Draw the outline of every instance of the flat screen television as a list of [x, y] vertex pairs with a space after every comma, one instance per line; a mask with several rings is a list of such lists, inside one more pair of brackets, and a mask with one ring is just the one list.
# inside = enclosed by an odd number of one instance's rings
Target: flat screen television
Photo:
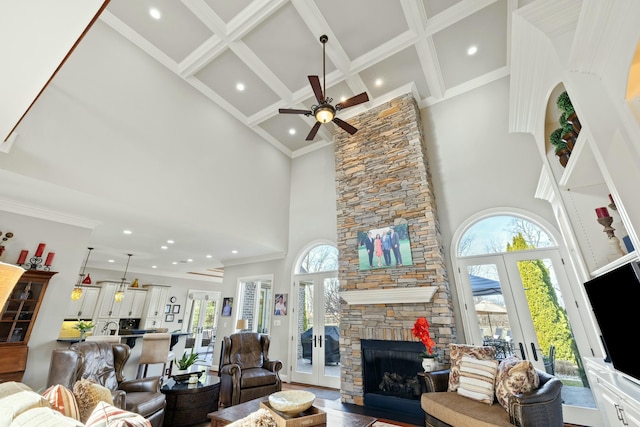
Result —
[[637, 324], [640, 305], [640, 268], [637, 262], [632, 262], [621, 266], [588, 281], [584, 285], [595, 317], [600, 327], [602, 340], [610, 362], [616, 370], [640, 382], [640, 365], [637, 354], [634, 350], [634, 330]]

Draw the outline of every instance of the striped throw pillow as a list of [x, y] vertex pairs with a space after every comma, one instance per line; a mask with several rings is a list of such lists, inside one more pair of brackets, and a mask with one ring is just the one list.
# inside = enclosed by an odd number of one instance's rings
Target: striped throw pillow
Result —
[[74, 395], [72, 391], [61, 385], [55, 385], [46, 389], [41, 395], [46, 398], [54, 409], [66, 416], [80, 421], [80, 412]]
[[151, 422], [140, 415], [118, 408], [103, 401], [100, 401], [97, 405], [89, 417], [84, 427], [151, 427]]
[[492, 405], [494, 401], [494, 385], [498, 364], [498, 360], [478, 360], [467, 356], [463, 356], [461, 361], [459, 386], [457, 392], [461, 395], [487, 404]]

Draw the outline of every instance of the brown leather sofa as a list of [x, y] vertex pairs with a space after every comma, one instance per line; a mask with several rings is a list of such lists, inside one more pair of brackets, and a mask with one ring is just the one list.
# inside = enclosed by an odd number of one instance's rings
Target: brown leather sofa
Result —
[[124, 344], [94, 341], [76, 343], [67, 348], [58, 348], [53, 350], [47, 383], [47, 387], [59, 384], [71, 390], [79, 379], [91, 379], [112, 391], [114, 405], [122, 409], [137, 413], [149, 420], [153, 427], [162, 427], [166, 403], [164, 394], [160, 392], [160, 377], [150, 377], [125, 381], [121, 373], [130, 355], [130, 347]]
[[281, 390], [281, 380], [278, 374], [282, 367], [282, 362], [278, 360], [269, 360], [268, 353], [271, 338], [267, 335], [252, 333], [237, 333], [230, 336], [225, 336], [222, 343], [219, 373], [220, 379], [220, 396], [219, 405], [226, 407], [231, 406], [273, 393]]

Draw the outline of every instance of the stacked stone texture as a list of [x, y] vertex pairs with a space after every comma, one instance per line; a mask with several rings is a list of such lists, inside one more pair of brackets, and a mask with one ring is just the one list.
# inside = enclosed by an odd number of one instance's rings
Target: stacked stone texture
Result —
[[[435, 286], [439, 287], [431, 301], [426, 303], [353, 305], [342, 304], [340, 325], [341, 379], [342, 402], [363, 405], [362, 357], [360, 339], [403, 341], [416, 341], [411, 332], [416, 319], [423, 316], [429, 320], [439, 355], [444, 359], [448, 358], [448, 344], [455, 341], [455, 327], [453, 309], [428, 162], [417, 105], [412, 95], [404, 95], [347, 121], [360, 130], [352, 136], [338, 129], [335, 135], [338, 240], [340, 291]], [[358, 232], [397, 224], [408, 224], [413, 265], [364, 271], [359, 271], [358, 248]]]

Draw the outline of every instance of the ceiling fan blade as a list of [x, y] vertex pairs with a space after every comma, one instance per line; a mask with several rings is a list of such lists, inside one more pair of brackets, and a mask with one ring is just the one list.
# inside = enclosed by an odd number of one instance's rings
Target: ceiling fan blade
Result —
[[347, 132], [352, 135], [356, 133], [357, 129], [351, 125], [336, 117], [334, 117], [333, 122]]
[[315, 137], [321, 125], [321, 123], [320, 122], [316, 122], [309, 133], [306, 138], [307, 141], [312, 141]]
[[279, 109], [279, 113], [286, 114], [301, 114], [310, 115], [313, 113], [309, 110], [293, 109]]
[[360, 104], [368, 101], [369, 100], [368, 96], [366, 92], [363, 92], [348, 99], [343, 102], [338, 103], [336, 106], [336, 110], [338, 110], [346, 108]]
[[316, 98], [319, 104], [322, 104], [324, 101], [324, 97], [322, 89], [319, 78], [318, 76], [308, 76], [308, 78]]

